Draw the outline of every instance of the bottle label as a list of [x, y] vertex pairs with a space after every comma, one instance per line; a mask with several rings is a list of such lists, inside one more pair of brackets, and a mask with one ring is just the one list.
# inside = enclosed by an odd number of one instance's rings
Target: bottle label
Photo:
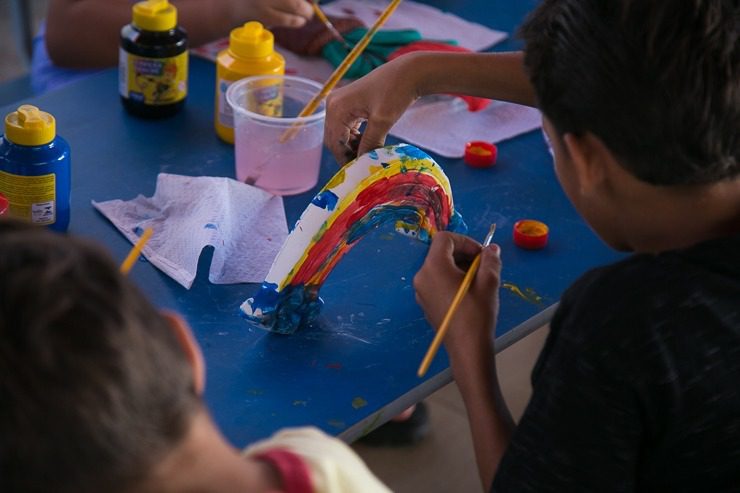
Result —
[[[248, 92], [245, 109], [262, 115], [279, 117], [282, 116], [282, 104], [283, 98], [281, 85], [268, 79], [264, 81], [264, 86], [259, 86]], [[219, 78], [218, 83], [218, 113], [219, 123], [224, 126], [230, 128], [234, 128], [234, 113], [226, 98], [226, 92], [230, 85], [236, 81]]]
[[181, 101], [186, 97], [187, 91], [188, 56], [187, 51], [174, 57], [164, 58], [150, 58], [131, 54], [120, 48], [119, 53], [119, 92], [121, 96], [130, 100], [153, 106], [171, 104]]
[[44, 175], [32, 176], [17, 175], [0, 171], [0, 192], [9, 200], [9, 216], [23, 219], [35, 224], [44, 225], [53, 224], [56, 220], [56, 197], [55, 193], [56, 177], [54, 173]]

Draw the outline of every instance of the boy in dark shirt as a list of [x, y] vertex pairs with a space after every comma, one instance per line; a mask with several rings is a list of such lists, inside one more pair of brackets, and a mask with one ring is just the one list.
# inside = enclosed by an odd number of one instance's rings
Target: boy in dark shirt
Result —
[[414, 280], [418, 299], [431, 325], [437, 328], [474, 255], [482, 254], [479, 272], [444, 341], [469, 415], [481, 479], [493, 491], [740, 491], [740, 134], [740, 7], [737, 1], [545, 0], [523, 25], [526, 66], [553, 150], [557, 176], [573, 205], [600, 236], [613, 247], [636, 254], [621, 262], [587, 273], [566, 292], [551, 323], [551, 333], [533, 372], [533, 396], [518, 426], [514, 427], [499, 391], [490, 335], [495, 324], [501, 259], [496, 245], [484, 248], [470, 238], [447, 233], [436, 234], [424, 265]]
[[499, 392], [491, 336], [495, 325], [501, 261], [497, 245], [485, 248], [470, 238], [443, 232], [435, 236], [427, 259], [414, 281], [418, 299], [431, 325], [437, 328], [474, 256], [481, 253], [480, 269], [445, 339], [452, 368], [468, 411], [481, 481], [497, 491], [740, 491], [740, 111], [740, 3], [736, 0], [544, 0], [521, 29], [527, 48], [522, 53], [416, 53], [397, 58], [354, 83], [334, 91], [327, 101], [326, 143], [341, 163], [363, 119], [368, 121], [357, 146], [360, 154], [381, 145], [393, 124], [418, 96], [436, 93], [461, 93], [539, 106], [553, 148], [557, 177], [576, 209], [609, 245], [636, 255], [620, 263], [588, 273], [564, 294], [533, 376], [533, 397], [516, 429]]

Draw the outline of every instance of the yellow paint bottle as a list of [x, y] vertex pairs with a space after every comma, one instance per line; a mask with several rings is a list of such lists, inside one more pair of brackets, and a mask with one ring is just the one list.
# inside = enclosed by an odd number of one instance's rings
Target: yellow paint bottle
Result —
[[214, 120], [216, 132], [221, 139], [229, 143], [234, 143], [234, 124], [233, 113], [226, 100], [226, 91], [233, 82], [249, 76], [262, 75], [283, 75], [285, 71], [285, 61], [282, 55], [274, 50], [274, 38], [272, 33], [263, 27], [261, 23], [255, 21], [251, 21], [231, 31], [229, 47], [218, 54], [217, 59], [217, 71], [215, 95], [215, 116]]

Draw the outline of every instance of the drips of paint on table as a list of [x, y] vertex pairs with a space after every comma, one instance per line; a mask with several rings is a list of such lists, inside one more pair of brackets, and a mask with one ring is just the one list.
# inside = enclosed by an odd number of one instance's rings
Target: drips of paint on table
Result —
[[424, 152], [408, 144], [398, 144], [377, 149], [359, 157], [342, 168], [313, 199], [301, 216], [277, 256], [258, 293], [240, 306], [244, 316], [264, 328], [279, 333], [293, 333], [298, 327], [315, 319], [323, 303], [319, 296], [319, 291], [325, 279], [340, 260], [367, 232], [387, 222], [394, 222], [397, 230], [427, 242], [436, 231], [447, 229], [464, 232], [464, 222], [455, 210], [449, 181], [440, 166]]

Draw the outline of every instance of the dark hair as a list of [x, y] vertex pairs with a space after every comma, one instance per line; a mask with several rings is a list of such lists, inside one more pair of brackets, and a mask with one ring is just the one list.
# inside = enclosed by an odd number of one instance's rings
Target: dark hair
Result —
[[182, 439], [201, 401], [194, 391], [193, 375], [186, 357], [168, 323], [118, 270], [110, 258], [99, 248], [83, 240], [55, 234], [44, 229], [15, 221], [0, 220], [0, 492], [50, 492], [125, 491], [146, 477], [151, 467]]
[[738, 0], [544, 0], [519, 30], [525, 42], [525, 62], [542, 110], [560, 134], [590, 132], [602, 139], [624, 167], [639, 179], [655, 185], [704, 184], [738, 176], [740, 168], [740, 9]]

